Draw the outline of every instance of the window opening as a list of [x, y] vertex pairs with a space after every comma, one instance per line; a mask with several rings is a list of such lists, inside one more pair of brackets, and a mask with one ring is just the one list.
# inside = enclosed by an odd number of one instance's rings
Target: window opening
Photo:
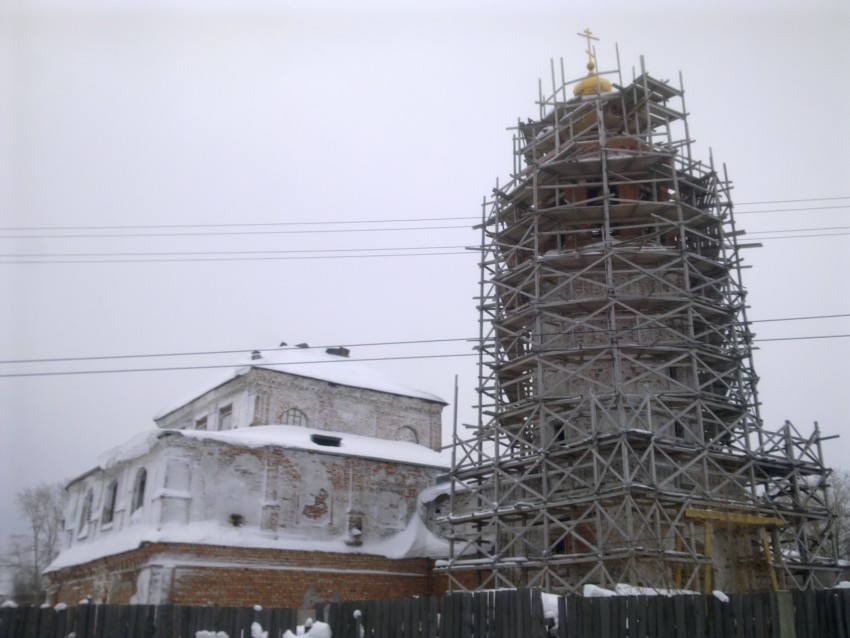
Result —
[[232, 404], [222, 407], [219, 411], [219, 430], [231, 429], [232, 425]]
[[80, 515], [80, 518], [78, 527], [79, 533], [83, 533], [87, 528], [89, 520], [90, 520], [93, 497], [93, 492], [90, 488], [84, 497]]
[[101, 525], [112, 523], [114, 516], [117, 494], [117, 489], [118, 485], [117, 480], [113, 480], [107, 486], [101, 520]]
[[147, 473], [145, 468], [141, 468], [137, 471], [134, 483], [132, 499], [131, 512], [134, 512], [143, 506], [146, 483], [146, 479]]
[[208, 424], [207, 417], [205, 416], [200, 418], [195, 421], [195, 430], [208, 430]]
[[305, 427], [308, 425], [307, 415], [302, 411], [295, 407], [287, 409], [284, 414], [282, 422], [283, 424], [300, 426]]
[[341, 437], [328, 435], [316, 434], [312, 434], [310, 437], [312, 441], [318, 445], [333, 447], [340, 447], [341, 443]]

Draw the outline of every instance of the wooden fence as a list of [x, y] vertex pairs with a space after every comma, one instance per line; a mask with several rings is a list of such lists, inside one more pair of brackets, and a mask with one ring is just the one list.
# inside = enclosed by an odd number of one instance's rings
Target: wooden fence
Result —
[[[537, 590], [506, 590], [397, 600], [332, 603], [316, 610], [316, 619], [328, 622], [335, 638], [850, 638], [850, 589], [768, 594], [730, 595], [727, 603], [713, 596], [682, 595], [673, 597], [653, 596], [598, 598], [556, 598], [557, 608], [545, 615], [542, 597]], [[103, 638], [194, 638], [197, 630], [223, 631], [231, 638], [251, 638], [251, 623], [259, 622], [270, 638], [280, 638], [287, 629], [296, 632], [296, 610], [210, 607], [83, 605], [66, 609], [0, 608], [0, 638]]]

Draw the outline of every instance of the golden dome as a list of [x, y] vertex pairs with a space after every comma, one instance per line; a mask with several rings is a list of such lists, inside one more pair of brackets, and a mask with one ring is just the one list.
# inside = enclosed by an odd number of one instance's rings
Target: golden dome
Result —
[[612, 90], [612, 86], [611, 82], [595, 73], [593, 63], [588, 63], [588, 67], [589, 73], [587, 77], [577, 83], [573, 90], [574, 96], [579, 97], [584, 97], [596, 95], [602, 93], [608, 92]]
[[593, 60], [593, 52], [591, 46], [591, 40], [599, 40], [593, 36], [588, 27], [584, 32], [576, 34], [587, 39], [587, 50], [588, 60], [587, 64], [588, 76], [584, 79], [578, 82], [574, 88], [573, 92], [575, 97], [585, 97], [612, 91], [612, 83], [606, 79], [599, 76], [595, 71], [595, 64]]

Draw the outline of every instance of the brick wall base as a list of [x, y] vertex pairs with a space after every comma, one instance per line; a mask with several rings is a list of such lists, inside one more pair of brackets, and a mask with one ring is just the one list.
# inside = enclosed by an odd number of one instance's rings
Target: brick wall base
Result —
[[392, 559], [362, 554], [344, 554], [165, 543], [148, 543], [136, 550], [48, 573], [48, 602], [74, 605], [86, 598], [103, 604], [159, 604], [280, 607], [310, 610], [319, 604], [336, 601], [389, 599], [443, 594], [447, 586], [446, 577], [433, 573], [433, 563], [428, 559]]

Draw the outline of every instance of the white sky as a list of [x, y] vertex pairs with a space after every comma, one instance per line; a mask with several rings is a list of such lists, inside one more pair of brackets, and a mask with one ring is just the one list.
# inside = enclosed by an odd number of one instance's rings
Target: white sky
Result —
[[[239, 350], [231, 355], [0, 365], [0, 375], [34, 372], [223, 365], [280, 342], [351, 346], [353, 358], [470, 354], [472, 345], [460, 341], [413, 346], [357, 347], [376, 342], [470, 338], [477, 334], [475, 253], [434, 256], [136, 263], [15, 264], [17, 254], [249, 251], [254, 258], [262, 251], [477, 245], [473, 224], [483, 196], [512, 169], [509, 125], [537, 114], [538, 77], [548, 83], [550, 59], [563, 56], [568, 75], [584, 74], [583, 42], [574, 34], [588, 26], [602, 39], [596, 46], [601, 69], [615, 67], [617, 43], [626, 81], [644, 54], [650, 74], [675, 81], [682, 71], [697, 155], [728, 165], [741, 226], [754, 236], [780, 229], [831, 228], [810, 239], [764, 239], [764, 248], [747, 252], [751, 320], [848, 314], [848, 199], [755, 206], [751, 202], [850, 196], [850, 88], [850, 5], [845, 2], [522, 2], [178, 3], [0, 2], [0, 227], [38, 227], [124, 226], [450, 219], [408, 223], [148, 229], [136, 233], [328, 230], [344, 232], [136, 237], [48, 238], [46, 232], [0, 232], [0, 360]], [[0, 378], [0, 542], [15, 528], [13, 494], [24, 486], [74, 477], [94, 465], [98, 454], [152, 425], [151, 416], [222, 371], [204, 370]], [[773, 429], [789, 418], [806, 432], [818, 420], [824, 433], [843, 435], [826, 445], [827, 462], [850, 469], [849, 338], [763, 342], [756, 356], [765, 424]], [[374, 362], [402, 382], [452, 400], [454, 374], [460, 375], [460, 419], [472, 423], [477, 369], [472, 356]], [[850, 319], [756, 323], [759, 338], [849, 334]], [[791, 212], [742, 214], [791, 207]]]

